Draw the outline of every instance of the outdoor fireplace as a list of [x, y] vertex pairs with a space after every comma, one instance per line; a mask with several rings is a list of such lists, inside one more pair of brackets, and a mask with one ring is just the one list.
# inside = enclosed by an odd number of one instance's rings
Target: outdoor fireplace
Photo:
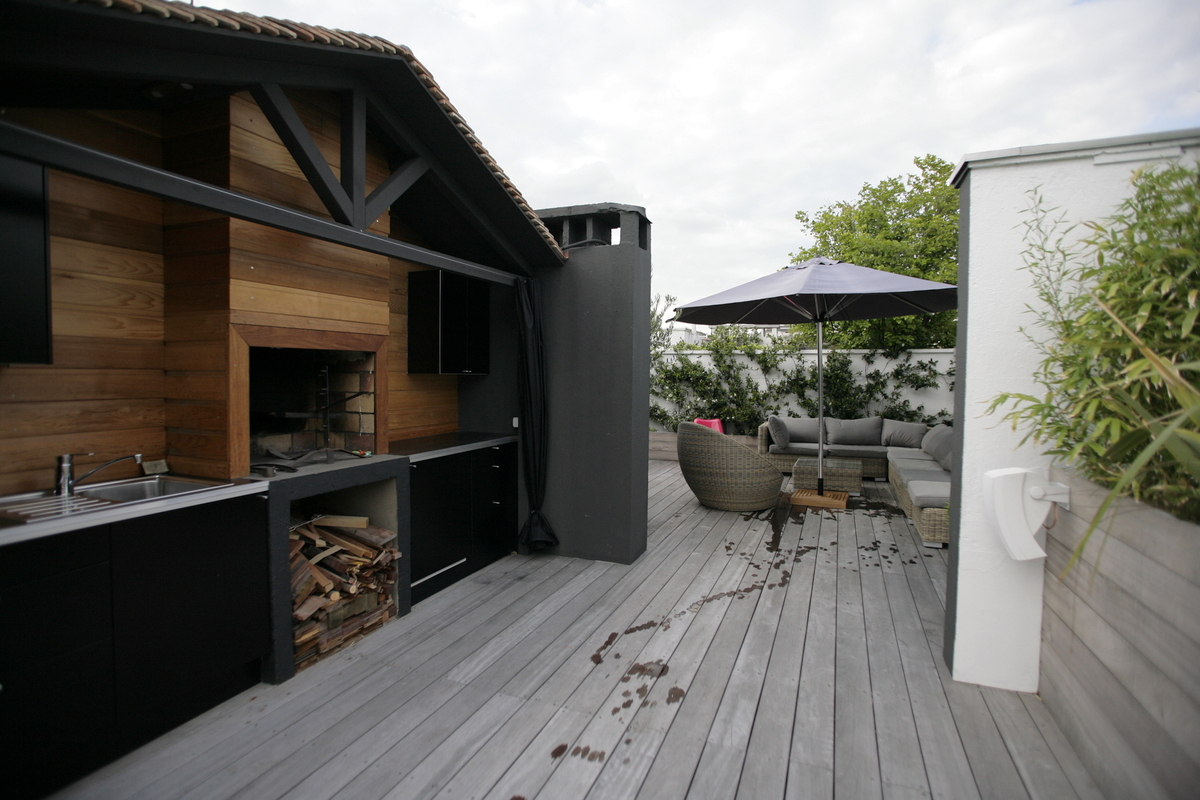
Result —
[[375, 451], [375, 354], [371, 352], [264, 347], [251, 347], [249, 362], [249, 415], [251, 460], [277, 459], [282, 455], [291, 458], [322, 451], [330, 455], [337, 451], [365, 453]]

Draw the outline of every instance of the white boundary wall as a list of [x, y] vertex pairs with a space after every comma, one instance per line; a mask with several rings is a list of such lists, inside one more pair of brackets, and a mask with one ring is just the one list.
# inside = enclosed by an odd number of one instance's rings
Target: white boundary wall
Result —
[[983, 508], [983, 474], [1002, 467], [1048, 468], [1052, 461], [1035, 444], [1018, 445], [1022, 436], [998, 415], [983, 415], [991, 400], [1003, 391], [1041, 395], [1043, 391], [1032, 380], [1040, 357], [1018, 329], [1035, 321], [1025, 308], [1038, 302], [1020, 253], [1024, 250], [1022, 222], [1030, 202], [1029, 191], [1037, 187], [1048, 207], [1075, 223], [1109, 217], [1131, 192], [1130, 176], [1135, 168], [1167, 159], [1196, 159], [1200, 130], [1057, 146], [1047, 146], [967, 156], [955, 179], [969, 173], [969, 213], [966, 261], [967, 301], [965, 338], [960, 331], [959, 346], [965, 347], [966, 363], [958, 365], [962, 379], [960, 511], [957, 539], [957, 590], [954, 601], [953, 677], [957, 680], [1021, 691], [1038, 690], [1043, 593], [1043, 560], [1016, 562], [1006, 554]]
[[[913, 408], [924, 406], [926, 415], [936, 415], [944, 410], [946, 418], [952, 414], [954, 401], [951, 386], [954, 377], [942, 379], [940, 387], [917, 390], [903, 389], [900, 398], [908, 400]], [[935, 361], [939, 372], [944, 374], [954, 366], [955, 351], [947, 349], [914, 349], [912, 353], [911, 363], [922, 361]], [[880, 354], [869, 367], [864, 361], [865, 349], [842, 351], [851, 355], [853, 368], [860, 379], [866, 371], [877, 370], [887, 373], [898, 363], [900, 359], [888, 359]], [[712, 358], [706, 350], [666, 351], [663, 358], [669, 361], [684, 356], [706, 366], [711, 366]], [[780, 400], [781, 414], [792, 416], [808, 416], [794, 394]], [[785, 359], [780, 368], [787, 371], [795, 368], [798, 360], [803, 360], [808, 367], [816, 364], [816, 350], [801, 350], [799, 359]], [[766, 387], [766, 380], [758, 366], [746, 356], [738, 354], [736, 358], [748, 367], [748, 375], [754, 378], [760, 387]], [[661, 398], [654, 397], [661, 406], [674, 409], [672, 405]], [[652, 421], [650, 427], [662, 427]], [[827, 348], [824, 352], [826, 359], [830, 352]], [[778, 381], [778, 374], [773, 374], [772, 378]], [[876, 413], [880, 410], [872, 408], [871, 412]], [[742, 431], [752, 435], [755, 431]]]

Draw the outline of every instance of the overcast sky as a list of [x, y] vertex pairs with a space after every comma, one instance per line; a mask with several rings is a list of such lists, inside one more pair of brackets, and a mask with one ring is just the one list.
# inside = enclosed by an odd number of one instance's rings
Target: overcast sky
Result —
[[688, 302], [780, 268], [806, 239], [793, 215], [855, 197], [861, 185], [916, 171], [911, 159], [930, 152], [956, 164], [968, 153], [1200, 126], [1200, 1], [1172, 0], [601, 0], [227, 0], [232, 9], [376, 35], [413, 49], [534, 209], [608, 201], [643, 206], [652, 223], [653, 291]]

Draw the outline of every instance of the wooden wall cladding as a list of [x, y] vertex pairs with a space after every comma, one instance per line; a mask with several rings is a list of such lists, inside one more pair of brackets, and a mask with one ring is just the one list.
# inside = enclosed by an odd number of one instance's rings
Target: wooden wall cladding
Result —
[[[162, 459], [166, 452], [164, 429], [164, 271], [162, 251], [162, 203], [158, 199], [93, 181], [52, 171], [49, 178], [54, 364], [36, 366], [0, 366], [0, 411], [4, 432], [0, 440], [0, 494], [53, 487], [56, 454], [95, 452], [96, 456], [77, 457], [77, 474], [114, 457], [140, 452], [148, 459]], [[14, 121], [156, 166], [162, 165], [158, 116], [141, 112], [94, 112], [9, 109], [6, 116]], [[138, 466], [126, 461], [105, 471], [103, 480], [138, 475]]]

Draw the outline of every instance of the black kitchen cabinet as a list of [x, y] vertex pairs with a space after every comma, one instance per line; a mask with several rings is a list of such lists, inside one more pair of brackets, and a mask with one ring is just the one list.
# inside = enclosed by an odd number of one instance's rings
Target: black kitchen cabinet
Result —
[[116, 718], [114, 689], [109, 526], [100, 526], [0, 547], [0, 765], [0, 786], [6, 798], [38, 798], [84, 775], [121, 754]]
[[408, 372], [416, 374], [486, 375], [490, 367], [490, 288], [487, 282], [439, 270], [410, 272], [408, 278]]
[[508, 443], [454, 454], [417, 460], [410, 465], [412, 580], [412, 602], [417, 602], [512, 552], [516, 547], [516, 444]]
[[266, 499], [249, 495], [0, 547], [0, 797], [42, 798], [259, 681], [260, 660], [270, 649], [267, 600]]
[[115, 682], [118, 722], [126, 739], [135, 745], [147, 741], [260, 681], [260, 660], [270, 649], [266, 520], [266, 497], [251, 495], [131, 520], [112, 525]]

